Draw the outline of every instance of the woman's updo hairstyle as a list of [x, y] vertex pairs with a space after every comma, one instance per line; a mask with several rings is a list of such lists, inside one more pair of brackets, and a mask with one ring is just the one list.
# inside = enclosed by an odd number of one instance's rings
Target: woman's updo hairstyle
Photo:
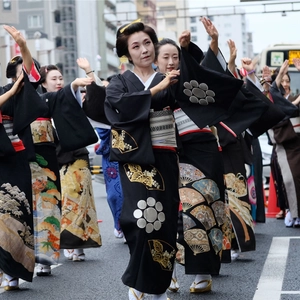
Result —
[[153, 44], [155, 45], [158, 43], [158, 39], [156, 34], [153, 28], [147, 25], [145, 25], [141, 22], [136, 22], [138, 23], [126, 24], [124, 25], [119, 28], [117, 32], [116, 39], [117, 37], [116, 44], [116, 50], [118, 57], [126, 56], [128, 57], [129, 56], [128, 45], [128, 39], [131, 34], [142, 31], [147, 34], [148, 34]]
[[172, 45], [176, 47], [178, 51], [178, 57], [180, 61], [180, 57], [181, 51], [179, 46], [178, 46], [174, 40], [168, 38], [164, 38], [162, 39], [156, 44], [155, 55], [155, 56], [157, 60], [160, 50], [161, 47], [168, 44]]

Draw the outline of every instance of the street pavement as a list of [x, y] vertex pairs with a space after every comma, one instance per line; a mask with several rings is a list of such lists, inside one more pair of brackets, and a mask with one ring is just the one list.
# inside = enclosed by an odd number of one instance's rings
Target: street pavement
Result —
[[[205, 294], [189, 294], [189, 287], [195, 277], [191, 275], [185, 275], [183, 266], [177, 266], [177, 272], [180, 288], [177, 293], [168, 292], [169, 300], [287, 300], [300, 300], [300, 228], [286, 228], [282, 220], [268, 218], [265, 224], [259, 223], [255, 226], [257, 250], [253, 252], [241, 253], [237, 260], [229, 264], [222, 264], [220, 275], [213, 277], [212, 291]], [[6, 292], [0, 288], [0, 300], [95, 300], [128, 300], [128, 288], [121, 282], [121, 277], [126, 267], [129, 256], [128, 248], [122, 239], [115, 238], [113, 234], [113, 219], [106, 200], [105, 185], [97, 180], [93, 180], [96, 205], [103, 246], [100, 248], [86, 249], [86, 262], [76, 262], [68, 261], [62, 254], [59, 265], [52, 268], [52, 275], [48, 277], [34, 277], [32, 283], [22, 282], [19, 291]], [[150, 296], [146, 296], [145, 300], [151, 300]]]

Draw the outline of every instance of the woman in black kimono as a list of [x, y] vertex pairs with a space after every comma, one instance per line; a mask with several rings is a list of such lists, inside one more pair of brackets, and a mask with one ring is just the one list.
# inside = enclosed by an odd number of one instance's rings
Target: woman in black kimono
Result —
[[130, 287], [128, 295], [130, 300], [144, 299], [144, 293], [153, 294], [152, 300], [167, 300], [166, 292], [171, 280], [176, 250], [177, 219], [179, 202], [178, 185], [179, 173], [176, 147], [175, 126], [172, 113], [175, 98], [169, 87], [177, 81], [175, 77], [179, 75], [179, 71], [174, 70], [165, 75], [155, 72], [152, 67], [155, 56], [154, 45], [158, 42], [156, 34], [152, 28], [139, 22], [135, 22], [120, 28], [117, 33], [116, 49], [119, 57], [126, 56], [134, 67], [132, 72], [128, 71], [111, 79], [106, 91], [105, 113], [112, 127], [112, 141], [110, 159], [119, 161], [120, 175], [124, 198], [123, 206], [120, 219], [120, 224], [129, 247], [130, 253], [130, 260], [127, 268], [122, 277], [123, 283]]
[[[34, 88], [29, 81], [38, 81], [40, 77], [35, 67], [23, 36], [14, 27], [4, 26], [5, 30], [12, 36], [20, 48], [24, 63], [17, 70], [14, 87], [10, 84], [4, 87], [1, 93], [6, 92], [5, 96], [9, 94], [13, 96], [19, 83], [22, 79], [22, 75], [23, 69], [28, 75], [24, 75], [24, 87], [18, 95], [10, 98], [0, 107], [0, 270], [4, 271], [2, 285], [6, 291], [14, 290], [19, 288], [19, 277], [31, 283], [35, 264], [34, 253], [33, 220], [32, 209], [31, 175], [28, 158], [28, 152], [19, 136], [22, 131], [29, 127], [30, 124], [37, 116], [45, 111], [46, 107], [41, 101]], [[15, 57], [10, 62], [12, 63], [20, 57]]]
[[[227, 229], [231, 224], [230, 218], [226, 216], [224, 184], [223, 176], [224, 172], [222, 157], [213, 130], [207, 126], [200, 128], [180, 108], [175, 110], [174, 115], [180, 138], [179, 160], [180, 164], [180, 177], [181, 185], [179, 189], [181, 208], [179, 213], [177, 245], [179, 249], [176, 256], [177, 262], [184, 265], [186, 274], [193, 274], [195, 278], [190, 288], [190, 293], [201, 293], [210, 291], [212, 286], [212, 275], [219, 275], [221, 260], [221, 250], [230, 250], [230, 236], [226, 235]], [[168, 72], [179, 67], [180, 49], [173, 40], [163, 39], [158, 43], [156, 64], [160, 72]], [[175, 293], [179, 288], [175, 268], [169, 289]], [[187, 49], [189, 46], [190, 34], [180, 36], [179, 42], [183, 37], [188, 40]], [[203, 58], [198, 55], [197, 60]]]

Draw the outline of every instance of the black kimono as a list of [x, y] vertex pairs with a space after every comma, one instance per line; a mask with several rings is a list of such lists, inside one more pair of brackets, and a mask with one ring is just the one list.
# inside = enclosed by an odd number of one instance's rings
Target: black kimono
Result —
[[[165, 292], [171, 281], [176, 249], [177, 220], [179, 203], [178, 184], [179, 174], [177, 154], [174, 147], [165, 146], [159, 147], [152, 146], [154, 138], [152, 133], [156, 131], [156, 128], [150, 128], [149, 113], [151, 108], [156, 114], [164, 114], [163, 108], [173, 107], [175, 99], [170, 89], [165, 90], [152, 97], [150, 92], [142, 83], [135, 74], [127, 70], [123, 75], [119, 75], [113, 78], [107, 88], [107, 95], [105, 103], [105, 110], [106, 116], [112, 126], [112, 136], [111, 159], [119, 161], [120, 175], [124, 199], [120, 223], [130, 250], [130, 260], [127, 268], [122, 277], [123, 283], [128, 286], [149, 294], [161, 294]], [[148, 89], [156, 85], [164, 78], [162, 74], [156, 72]]]
[[[21, 278], [27, 281], [32, 281], [35, 263], [34, 254], [34, 245], [33, 226], [32, 203], [31, 176], [29, 165], [27, 150], [17, 134], [29, 126], [32, 121], [47, 110], [46, 103], [39, 101], [41, 100], [25, 74], [24, 81], [24, 87], [18, 95], [11, 98], [1, 107], [0, 124], [0, 269], [5, 273], [13, 277]], [[9, 90], [12, 85], [4, 86], [4, 91]]]

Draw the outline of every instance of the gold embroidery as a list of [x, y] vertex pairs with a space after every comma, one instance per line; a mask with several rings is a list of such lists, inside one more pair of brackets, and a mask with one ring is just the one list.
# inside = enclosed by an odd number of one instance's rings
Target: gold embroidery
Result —
[[124, 167], [126, 174], [128, 178], [131, 182], [138, 182], [144, 184], [147, 189], [152, 190], [162, 190], [162, 192], [165, 188], [163, 179], [159, 171], [153, 166], [149, 165], [149, 169], [148, 171], [145, 167], [144, 171], [141, 166], [136, 164], [125, 164]]
[[114, 129], [111, 130], [112, 136], [112, 140], [111, 144], [112, 148], [114, 148], [118, 149], [121, 153], [125, 153], [138, 149], [138, 146], [135, 140], [130, 134], [123, 130], [122, 129], [120, 133], [116, 130]]
[[162, 269], [168, 271], [172, 271], [173, 269], [173, 259], [171, 263], [171, 259], [175, 256], [176, 250], [169, 244], [163, 241], [159, 240], [149, 240], [149, 245], [150, 247], [153, 260], [157, 262], [161, 265]]

